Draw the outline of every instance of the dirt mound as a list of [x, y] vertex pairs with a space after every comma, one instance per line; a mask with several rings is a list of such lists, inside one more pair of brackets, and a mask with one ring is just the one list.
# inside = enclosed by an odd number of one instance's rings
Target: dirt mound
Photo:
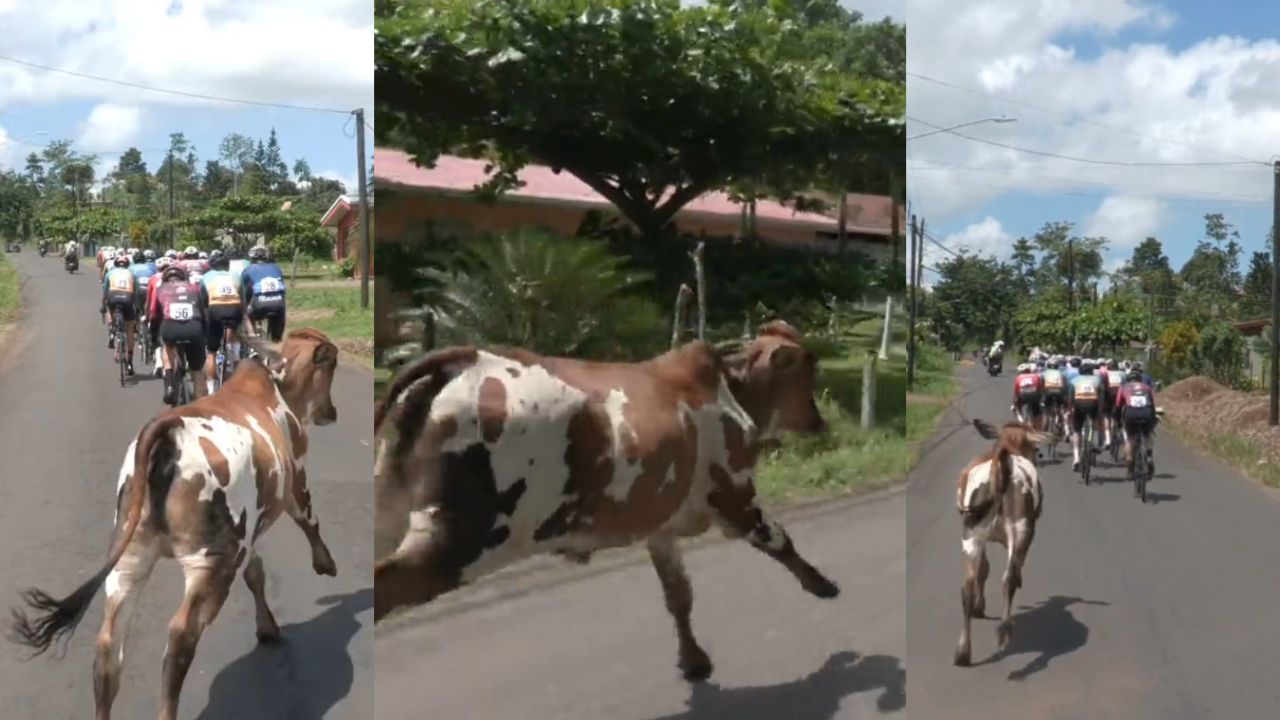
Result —
[[1250, 393], [1231, 390], [1207, 378], [1197, 376], [1176, 383], [1161, 393], [1157, 391], [1157, 400], [1165, 409], [1167, 416], [1185, 431], [1197, 434], [1209, 439], [1216, 435], [1229, 434], [1248, 438], [1265, 446], [1273, 458], [1280, 455], [1280, 428], [1269, 427], [1269, 396], [1264, 393]]
[[1160, 401], [1183, 402], [1197, 402], [1203, 400], [1211, 395], [1227, 390], [1227, 388], [1206, 377], [1200, 376], [1194, 376], [1177, 382], [1157, 394]]

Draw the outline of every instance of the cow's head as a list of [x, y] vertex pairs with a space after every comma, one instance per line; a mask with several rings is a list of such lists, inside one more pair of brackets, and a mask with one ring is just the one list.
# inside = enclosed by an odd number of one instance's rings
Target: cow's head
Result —
[[801, 345], [802, 337], [794, 327], [783, 321], [773, 321], [760, 327], [757, 337], [723, 355], [734, 396], [767, 437], [775, 430], [787, 430], [804, 433], [820, 433], [827, 428], [817, 406], [814, 396], [816, 381], [817, 358]]
[[270, 363], [271, 369], [279, 379], [282, 394], [290, 407], [303, 423], [313, 422], [317, 425], [326, 425], [337, 421], [337, 411], [331, 399], [331, 388], [338, 360], [338, 349], [323, 333], [311, 328], [302, 328], [288, 332], [280, 348], [279, 359]]

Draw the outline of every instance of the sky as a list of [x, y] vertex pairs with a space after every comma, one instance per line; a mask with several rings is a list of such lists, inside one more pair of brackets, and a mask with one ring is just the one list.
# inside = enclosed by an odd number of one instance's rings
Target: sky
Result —
[[[1048, 221], [1072, 221], [1079, 236], [1106, 236], [1112, 243], [1104, 258], [1108, 270], [1116, 270], [1146, 236], [1158, 236], [1175, 270], [1180, 268], [1204, 234], [1204, 213], [1220, 212], [1238, 228], [1246, 255], [1264, 248], [1272, 220], [1273, 173], [1268, 165], [1280, 152], [1280, 3], [1112, 0], [984, 0], [980, 2], [908, 0], [908, 199], [910, 212], [925, 219], [929, 233], [947, 247], [1007, 257], [1013, 240], [1033, 234]], [[1016, 122], [984, 122], [956, 132], [1005, 145], [1111, 163], [1236, 163], [1211, 165], [1108, 165], [1045, 157], [972, 141], [948, 132], [912, 139], [935, 128], [1003, 116]], [[924, 265], [947, 253], [936, 245], [925, 243]]]
[[[354, 193], [357, 161], [354, 121], [348, 110], [365, 107], [367, 125], [373, 123], [373, 3], [365, 0], [0, 0], [0, 27], [5, 28], [0, 56], [0, 167], [22, 170], [26, 155], [55, 139], [73, 139], [79, 151], [99, 153], [98, 176], [111, 171], [123, 149], [138, 147], [152, 172], [162, 163], [171, 132], [184, 132], [201, 160], [216, 159], [220, 140], [231, 131], [265, 140], [274, 126], [290, 169], [297, 158], [306, 158], [314, 174], [340, 179]], [[312, 112], [210, 101], [153, 92], [46, 71], [19, 64], [12, 59], [120, 81], [218, 97], [325, 108], [344, 112]], [[367, 129], [366, 151], [372, 157], [372, 133]]]

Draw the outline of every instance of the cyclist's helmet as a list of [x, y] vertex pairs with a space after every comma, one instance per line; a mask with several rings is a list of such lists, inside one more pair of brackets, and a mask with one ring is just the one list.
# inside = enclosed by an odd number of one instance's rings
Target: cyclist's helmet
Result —
[[1054, 357], [1050, 357], [1046, 364], [1049, 369], [1053, 369], [1055, 370], [1059, 368], [1060, 362], [1059, 358], [1056, 356], [1052, 356]]
[[274, 262], [274, 255], [269, 247], [264, 247], [265, 262]]
[[114, 267], [127, 268], [131, 263], [131, 259], [127, 255], [122, 253], [114, 257], [113, 261]]
[[212, 268], [220, 270], [227, 270], [229, 266], [229, 259], [225, 253], [219, 249], [215, 249], [209, 256], [209, 263]]
[[156, 265], [158, 270], [162, 270], [166, 268], [170, 265], [170, 259], [166, 256], [160, 256], [156, 261]]
[[198, 254], [198, 258], [201, 259], [206, 259], [210, 258], [208, 253], [204, 251], [200, 251]]
[[164, 270], [163, 279], [166, 281], [176, 279], [186, 282], [189, 277], [186, 268], [179, 264], [171, 264], [171, 265]]
[[144, 254], [140, 251], [136, 251], [132, 256], [133, 263], [137, 264], [141, 264], [145, 263], [147, 259]]
[[1126, 374], [1126, 380], [1132, 382], [1141, 382], [1143, 379], [1143, 375], [1142, 371], [1131, 367]]
[[1083, 360], [1078, 356], [1072, 356], [1069, 361], [1069, 363], [1072, 367], [1079, 368], [1081, 367]]
[[1141, 373], [1144, 372], [1144, 368], [1143, 364], [1139, 361], [1134, 361], [1131, 366], [1131, 370]]
[[262, 246], [255, 246], [249, 250], [249, 259], [254, 262], [263, 262], [267, 261], [268, 255], [267, 249]]
[[1095, 364], [1092, 359], [1084, 358], [1079, 360], [1079, 369], [1081, 373], [1087, 374], [1092, 372], [1095, 368]]
[[156, 260], [156, 254], [154, 250], [147, 249], [143, 253], [144, 259], [148, 262]]
[[164, 256], [169, 259], [173, 260], [178, 258], [178, 254], [176, 250], [172, 249], [165, 250]]
[[183, 253], [185, 259], [198, 259], [198, 249], [194, 246], [188, 246]]

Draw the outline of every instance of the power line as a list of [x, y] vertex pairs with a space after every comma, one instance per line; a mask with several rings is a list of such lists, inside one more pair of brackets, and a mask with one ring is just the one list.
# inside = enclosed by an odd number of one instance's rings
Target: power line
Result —
[[1078, 157], [1011, 145], [969, 135], [917, 118], [907, 116], [908, 120], [922, 124], [974, 142], [1034, 155], [1096, 165], [1130, 167], [1174, 167], [1178, 166], [1191, 167], [1251, 166], [1258, 165], [1270, 168], [1270, 164], [1258, 161], [1206, 162], [1166, 162], [1144, 161], [1117, 161]]
[[1157, 136], [1126, 128], [1081, 118], [1074, 118], [1068, 113], [985, 92], [914, 72], [908, 71], [907, 75], [914, 78], [967, 93], [972, 94], [1066, 119], [1072, 122], [1090, 125], [1135, 136], [1206, 152], [1232, 157], [1251, 162], [1264, 162], [1226, 151], [1208, 148]]
[[343, 110], [312, 106], [308, 106], [224, 97], [163, 88], [82, 73], [35, 63], [0, 54], [0, 59], [28, 67], [85, 79], [154, 92], [204, 100], [302, 111], [350, 114], [351, 110]]

